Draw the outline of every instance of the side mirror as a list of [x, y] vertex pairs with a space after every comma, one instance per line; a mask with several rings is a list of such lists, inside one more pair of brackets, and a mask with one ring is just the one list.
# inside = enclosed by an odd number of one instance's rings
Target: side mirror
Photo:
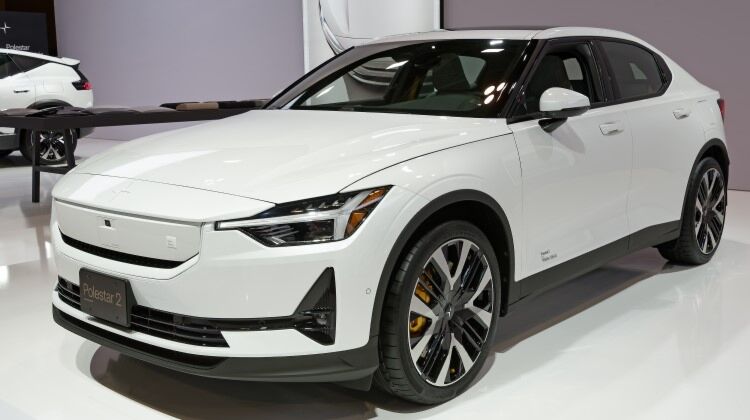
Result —
[[551, 132], [562, 124], [568, 118], [584, 114], [590, 109], [590, 102], [588, 97], [572, 90], [554, 87], [544, 91], [540, 100], [539, 107], [542, 117], [540, 124], [545, 131]]

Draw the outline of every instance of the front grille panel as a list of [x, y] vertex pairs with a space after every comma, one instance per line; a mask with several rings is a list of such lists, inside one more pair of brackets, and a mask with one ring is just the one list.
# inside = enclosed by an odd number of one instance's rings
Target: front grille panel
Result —
[[80, 291], [79, 286], [60, 278], [58, 283], [57, 290], [59, 297], [65, 302], [71, 306], [75, 308], [80, 310]]
[[131, 326], [132, 330], [175, 341], [196, 345], [219, 347], [229, 347], [221, 334], [220, 330], [205, 325], [195, 324], [184, 324], [184, 317], [177, 315], [140, 306], [135, 306], [132, 310], [130, 318]]
[[[131, 308], [130, 318], [131, 330], [177, 342], [193, 345], [211, 347], [229, 347], [219, 329], [215, 328], [208, 320], [204, 321], [198, 318], [189, 317], [136, 305]], [[80, 290], [78, 286], [60, 277], [56, 289], [61, 300], [80, 311]]]
[[[335, 277], [333, 267], [325, 269], [308, 292], [293, 315], [279, 317], [247, 319], [212, 319], [187, 316], [135, 305], [131, 308], [129, 320], [131, 330], [173, 341], [194, 345], [210, 347], [229, 347], [222, 335], [222, 331], [262, 331], [294, 329], [321, 345], [332, 345], [335, 341], [336, 306]], [[80, 287], [60, 277], [56, 290], [61, 300], [80, 311]]]
[[70, 237], [60, 232], [62, 239], [66, 244], [83, 252], [104, 258], [130, 264], [156, 268], [169, 269], [177, 267], [186, 261], [174, 261], [147, 257], [129, 254], [100, 247], [83, 242]]

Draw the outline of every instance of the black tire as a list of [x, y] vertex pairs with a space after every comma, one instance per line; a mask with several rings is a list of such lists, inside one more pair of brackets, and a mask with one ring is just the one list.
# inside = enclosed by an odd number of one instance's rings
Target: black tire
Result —
[[[55, 144], [57, 155], [53, 152], [49, 152], [43, 155], [44, 150], [40, 151], [40, 163], [43, 165], [48, 165], [65, 163], [66, 159], [64, 146], [61, 146], [61, 140], [55, 140]], [[28, 161], [32, 161], [32, 145], [30, 131], [23, 131], [19, 140], [20, 145], [19, 149], [21, 153]], [[71, 130], [73, 135], [73, 153], [77, 146], [78, 134], [78, 130]], [[63, 133], [59, 130], [46, 132], [49, 136], [53, 136], [59, 139]]]
[[[501, 281], [499, 263], [488, 239], [476, 226], [464, 221], [449, 221], [438, 226], [419, 238], [400, 262], [388, 288], [381, 319], [379, 346], [380, 365], [374, 380], [378, 386], [403, 399], [422, 404], [436, 404], [450, 400], [465, 390], [474, 380], [492, 347], [500, 307]], [[420, 300], [427, 305], [425, 309], [443, 313], [433, 321], [419, 316], [412, 310], [413, 299], [422, 296], [437, 296], [441, 287], [431, 287], [440, 282], [439, 272], [434, 269], [432, 255], [439, 250], [456, 249], [455, 253], [447, 252], [449, 265], [453, 271], [450, 261], [460, 261], [459, 254], [465, 245], [469, 250], [460, 274], [465, 281], [455, 280], [454, 285], [467, 284], [466, 288], [455, 288], [445, 296], [459, 289], [465, 292], [444, 305], [438, 304], [439, 298]], [[421, 361], [424, 372], [432, 354], [436, 357], [429, 372], [440, 371], [431, 384], [428, 374], [423, 375], [417, 368]], [[418, 318], [430, 323], [420, 326], [425, 330], [420, 337], [413, 329]], [[427, 341], [416, 361], [412, 359], [411, 349], [419, 347], [423, 339]], [[480, 306], [484, 308], [482, 315], [491, 324], [487, 326], [475, 313]], [[468, 342], [470, 332], [477, 332], [473, 337], [479, 338], [485, 333], [484, 341], [478, 340]], [[492, 277], [481, 286], [487, 268]], [[436, 282], [430, 281], [429, 292], [421, 286], [434, 277]], [[433, 365], [448, 359], [448, 367]], [[471, 362], [468, 368], [464, 368], [464, 360]], [[425, 282], [417, 288], [418, 278]], [[438, 329], [448, 330], [447, 334], [441, 334]], [[460, 276], [457, 268], [452, 276]], [[449, 287], [443, 282], [442, 291]], [[463, 295], [465, 303], [459, 304]], [[430, 326], [435, 325], [434, 334]], [[439, 341], [442, 345], [432, 346]], [[452, 342], [451, 337], [459, 337]], [[432, 273], [428, 278], [425, 273]]]
[[[714, 158], [709, 157], [701, 160], [694, 168], [690, 178], [688, 191], [685, 200], [679, 238], [658, 246], [658, 250], [663, 257], [674, 263], [689, 265], [695, 265], [704, 264], [710, 261], [719, 246], [725, 221], [727, 189], [724, 173], [720, 165]], [[706, 195], [708, 187], [705, 180], [709, 180], [716, 176], [714, 187], [707, 198], [700, 199], [706, 204], [701, 205], [698, 199]]]

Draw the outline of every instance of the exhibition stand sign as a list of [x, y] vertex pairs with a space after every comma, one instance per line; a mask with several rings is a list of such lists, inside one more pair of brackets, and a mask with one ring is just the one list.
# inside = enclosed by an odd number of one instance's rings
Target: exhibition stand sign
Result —
[[14, 12], [4, 11], [0, 11], [0, 48], [10, 49], [47, 54], [49, 53], [46, 15], [42, 13]]

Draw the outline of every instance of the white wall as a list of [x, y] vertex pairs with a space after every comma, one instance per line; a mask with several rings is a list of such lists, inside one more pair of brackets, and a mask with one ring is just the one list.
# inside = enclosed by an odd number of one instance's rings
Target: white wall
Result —
[[[81, 59], [81, 69], [93, 83], [96, 105], [154, 105], [166, 102], [189, 100], [222, 100], [264, 98], [271, 96], [303, 73], [302, 10], [300, 0], [55, 0], [58, 43], [60, 55]], [[95, 136], [100, 138], [127, 139], [171, 128], [165, 125], [104, 128], [97, 129]]]
[[750, 136], [746, 132], [743, 122], [750, 114], [750, 79], [747, 72], [750, 67], [750, 49], [747, 44], [750, 37], [750, 1], [744, 0], [630, 0], [445, 0], [445, 23], [447, 27], [522, 25], [572, 25], [602, 27], [626, 31], [644, 39], [668, 55], [704, 83], [720, 91], [727, 102], [727, 125], [730, 159], [730, 188], [750, 190]]

